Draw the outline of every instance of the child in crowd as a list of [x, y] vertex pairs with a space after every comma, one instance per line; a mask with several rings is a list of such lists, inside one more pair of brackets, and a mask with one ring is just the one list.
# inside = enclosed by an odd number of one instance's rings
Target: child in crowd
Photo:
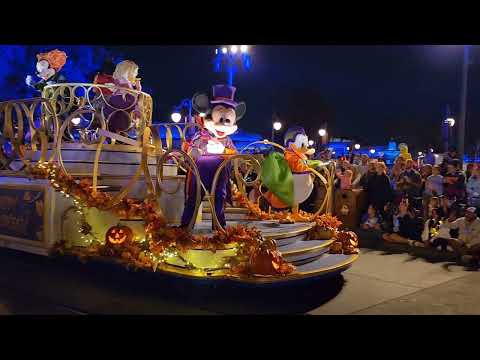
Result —
[[435, 165], [432, 169], [432, 175], [428, 176], [425, 183], [425, 193], [430, 196], [441, 196], [443, 193], [443, 176], [440, 174], [441, 170], [439, 165]]
[[444, 239], [447, 239], [451, 237], [448, 229], [441, 227], [442, 222], [442, 218], [441, 218], [437, 208], [433, 208], [428, 219], [427, 220], [424, 225], [424, 229], [422, 235], [422, 240], [426, 247], [434, 247], [442, 251], [452, 250], [451, 247], [449, 249], [448, 242]]
[[386, 233], [393, 233], [393, 219], [396, 212], [395, 206], [392, 202], [388, 202], [388, 203], [384, 205], [383, 212], [381, 227], [381, 230]]
[[380, 230], [381, 228], [382, 219], [373, 205], [369, 205], [367, 212], [362, 218], [361, 227], [365, 230]]
[[445, 211], [444, 210], [441, 206], [440, 198], [435, 196], [434, 196], [430, 198], [427, 209], [426, 218], [428, 218], [432, 216], [432, 210], [435, 209], [435, 210], [438, 214], [440, 219], [443, 220], [446, 215]]
[[343, 173], [339, 171], [336, 174], [340, 181], [340, 189], [343, 190], [348, 190], [352, 188], [353, 171], [350, 169], [346, 169]]

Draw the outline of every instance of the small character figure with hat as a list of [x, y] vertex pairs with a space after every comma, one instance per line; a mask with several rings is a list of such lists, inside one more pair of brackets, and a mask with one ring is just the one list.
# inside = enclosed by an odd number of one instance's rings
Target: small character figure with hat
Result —
[[[184, 149], [194, 158], [204, 185], [210, 191], [215, 173], [226, 155], [232, 155], [236, 153], [235, 146], [229, 136], [238, 130], [237, 122], [245, 115], [246, 105], [243, 101], [239, 103], [234, 100], [236, 88], [226, 85], [214, 85], [213, 90], [213, 98], [210, 100], [207, 94], [195, 94], [192, 100], [193, 107], [197, 112], [206, 114], [203, 124], [203, 129], [194, 135], [192, 139]], [[224, 210], [227, 199], [231, 196], [229, 183], [230, 169], [225, 167], [217, 185], [215, 197], [215, 207], [217, 218], [222, 226], [226, 225]], [[182, 218], [182, 226], [187, 226], [194, 215], [196, 178], [189, 173], [187, 177], [187, 183], [185, 209]], [[205, 195], [202, 188], [201, 198]]]
[[65, 82], [65, 78], [60, 72], [67, 60], [67, 56], [65, 52], [64, 52], [57, 49], [44, 53], [37, 54], [37, 61], [36, 65], [37, 75], [40, 79], [38, 82], [34, 82], [32, 76], [28, 75], [26, 78], [26, 84], [31, 87], [36, 89], [37, 91], [41, 92], [45, 86], [61, 82]]
[[316, 150], [308, 148], [308, 137], [302, 127], [293, 127], [288, 129], [284, 137], [284, 142], [286, 149], [283, 156], [276, 152], [270, 153], [262, 164], [262, 182], [269, 190], [265, 195], [267, 201], [275, 208], [280, 209], [292, 207], [293, 213], [293, 219], [301, 221], [305, 220], [300, 216], [298, 211], [299, 205], [309, 197], [313, 190], [314, 182], [314, 178], [311, 172], [311, 165], [308, 157], [314, 154]]

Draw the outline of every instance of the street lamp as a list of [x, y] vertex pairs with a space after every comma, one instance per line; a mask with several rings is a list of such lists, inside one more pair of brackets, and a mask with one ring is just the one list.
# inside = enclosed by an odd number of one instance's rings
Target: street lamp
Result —
[[[180, 122], [182, 118], [182, 114], [181, 113], [183, 108], [187, 109], [188, 111], [188, 120], [186, 117], [185, 122], [185, 123], [190, 122], [192, 122], [192, 100], [190, 99], [183, 99], [178, 106], [175, 106], [174, 110], [171, 115], [171, 117], [172, 121], [176, 123]], [[199, 115], [202, 116], [202, 114]]]
[[321, 137], [325, 136], [326, 134], [326, 130], [322, 128], [321, 130], [320, 128], [318, 132]]
[[445, 116], [442, 125], [442, 138], [444, 145], [444, 150], [446, 153], [449, 149], [452, 136], [452, 131], [453, 127], [456, 123], [454, 118], [452, 116], [450, 109], [450, 108], [447, 104]]
[[251, 68], [252, 64], [251, 57], [248, 53], [248, 45], [232, 45], [228, 48], [227, 46], [222, 47], [220, 52], [217, 47], [215, 50], [214, 71], [218, 72], [222, 71], [222, 67], [227, 74], [228, 78], [228, 85], [233, 87], [233, 80], [235, 73], [239, 70], [239, 66], [248, 72]]
[[282, 127], [282, 126], [281, 122], [276, 121], [275, 123], [274, 121], [272, 128], [272, 132], [271, 141], [274, 142], [274, 134], [275, 136], [274, 132], [276, 131], [279, 131]]

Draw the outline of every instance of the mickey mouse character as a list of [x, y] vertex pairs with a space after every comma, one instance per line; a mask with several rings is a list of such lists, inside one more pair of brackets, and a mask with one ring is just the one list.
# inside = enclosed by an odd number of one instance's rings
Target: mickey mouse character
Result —
[[43, 88], [47, 85], [63, 82], [67, 79], [60, 73], [60, 71], [66, 63], [67, 56], [65, 52], [56, 49], [49, 52], [37, 54], [37, 64], [36, 62], [37, 76], [41, 79], [37, 82], [34, 82], [32, 76], [28, 75], [26, 78], [26, 84], [31, 87], [36, 89], [37, 91], [42, 92]]
[[[229, 136], [235, 133], [238, 129], [237, 122], [245, 115], [247, 105], [243, 102], [239, 103], [233, 99], [237, 88], [225, 85], [214, 85], [213, 90], [213, 98], [211, 102], [206, 94], [195, 95], [192, 101], [194, 109], [198, 112], [208, 114], [203, 121], [203, 129], [195, 135], [185, 148], [195, 160], [202, 182], [210, 192], [216, 170], [224, 160], [224, 156], [237, 153], [235, 147]], [[225, 227], [226, 223], [224, 212], [225, 203], [229, 192], [229, 186], [230, 168], [225, 168], [220, 176], [215, 193], [215, 206], [216, 214], [220, 224]], [[182, 218], [182, 226], [188, 226], [194, 214], [195, 204], [195, 195], [196, 179], [190, 172], [187, 176], [185, 209]], [[201, 196], [203, 200], [205, 194], [202, 188]]]

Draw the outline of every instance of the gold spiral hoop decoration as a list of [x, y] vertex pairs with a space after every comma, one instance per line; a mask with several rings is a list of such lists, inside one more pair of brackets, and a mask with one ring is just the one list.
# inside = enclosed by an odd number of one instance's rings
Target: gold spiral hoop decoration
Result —
[[[234, 159], [233, 162], [233, 167], [236, 184], [238, 189], [244, 196], [248, 197], [248, 194], [246, 192], [246, 187], [250, 186], [254, 186], [260, 182], [261, 173], [259, 170], [261, 166], [258, 160], [253, 156], [246, 154], [252, 157], [244, 158], [245, 157]], [[253, 170], [256, 174], [256, 178], [250, 181], [245, 180], [252, 171]], [[246, 173], [242, 177], [242, 172], [241, 167], [245, 164], [250, 165], [247, 169]]]
[[[43, 162], [47, 161], [48, 146], [49, 138], [51, 138], [55, 141], [58, 130], [58, 121], [55, 110], [50, 101], [40, 98], [35, 98], [31, 99], [13, 100], [0, 103], [0, 115], [3, 115], [3, 127], [0, 135], [0, 139], [4, 142], [9, 140], [13, 149], [13, 156], [5, 156], [3, 149], [0, 150], [0, 161], [4, 169], [17, 173], [22, 172], [26, 167], [34, 162], [33, 157], [38, 150], [38, 143], [40, 146], [40, 153], [39, 162]], [[28, 128], [31, 138], [30, 158], [26, 158], [25, 129], [25, 119], [27, 120]], [[11, 163], [17, 159], [22, 162], [22, 166], [19, 170], [11, 167]], [[40, 108], [39, 121], [38, 129], [35, 124], [35, 111]], [[48, 117], [45, 117], [42, 111], [45, 107], [52, 114]], [[48, 160], [49, 161], [53, 160], [54, 152], [52, 151]], [[12, 118], [12, 112], [15, 112], [15, 120]]]
[[[107, 129], [111, 118], [115, 114], [121, 112], [128, 116], [128, 123], [126, 128], [122, 130], [122, 135], [127, 136], [129, 131], [135, 128], [137, 136], [141, 136], [145, 128], [152, 124], [153, 102], [151, 96], [146, 93], [132, 89], [115, 86], [85, 83], [61, 83], [59, 84], [48, 85], [43, 88], [42, 97], [55, 103], [55, 111], [60, 118], [68, 117], [70, 113], [80, 109], [95, 109], [95, 113], [90, 120], [83, 118], [89, 122], [88, 130], [94, 125], [95, 120], [104, 117], [104, 110], [108, 108], [112, 110], [106, 119]], [[114, 105], [111, 100], [113, 96], [122, 96], [125, 101], [127, 94], [132, 96], [132, 103], [121, 107]], [[107, 91], [113, 93], [110, 95], [105, 95]], [[51, 114], [46, 110], [47, 115]]]
[[[62, 124], [57, 134], [56, 139], [55, 151], [57, 158], [59, 164], [63, 172], [67, 175], [69, 175], [69, 173], [63, 162], [62, 149], [62, 141], [65, 137], [64, 135], [67, 128], [72, 126], [72, 119], [87, 113], [94, 114], [96, 110], [92, 109], [81, 109], [73, 112], [68, 116]], [[93, 179], [96, 187], [96, 175], [98, 174], [99, 158], [100, 154], [97, 152], [95, 157], [93, 175]], [[101, 136], [98, 140], [100, 146], [104, 140]], [[102, 129], [105, 129], [105, 123], [100, 124]], [[96, 158], [98, 154], [98, 159]]]
[[[164, 190], [161, 183], [163, 179], [163, 166], [165, 162], [169, 157], [174, 156], [182, 156], [187, 166], [192, 172], [196, 179], [195, 200], [195, 207], [193, 216], [188, 225], [188, 229], [191, 231], [194, 227], [198, 211], [202, 200], [201, 195], [201, 189], [203, 188], [205, 192], [207, 198], [210, 202], [210, 197], [208, 192], [205, 187], [201, 179], [198, 168], [195, 163], [191, 156], [182, 150], [176, 149], [170, 149], [163, 153], [159, 158], [157, 164], [157, 186], [160, 192], [165, 192], [165, 188]], [[189, 196], [185, 193], [185, 197]]]
[[216, 214], [215, 203], [216, 189], [218, 181], [223, 171], [229, 163], [238, 160], [249, 160], [256, 168], [258, 176], [261, 172], [261, 168], [260, 164], [256, 158], [249, 154], [236, 154], [238, 155], [233, 155], [224, 160], [218, 168], [215, 173], [212, 184], [211, 191], [212, 196], [209, 197], [212, 215], [212, 222], [213, 228], [221, 232], [226, 233], [225, 229], [221, 225]]
[[[313, 168], [310, 168], [311, 173], [316, 177], [319, 178], [326, 191], [325, 192], [325, 196], [321, 204], [317, 210], [312, 216], [312, 220], [323, 212], [331, 213], [332, 209], [333, 189], [333, 182], [335, 169], [332, 166], [331, 162], [321, 166], [319, 171]], [[247, 149], [254, 145], [259, 144], [270, 145], [276, 148], [282, 150], [285, 154], [286, 148], [276, 143], [266, 140], [262, 141], [257, 141], [249, 144], [242, 149], [239, 153], [244, 153]], [[261, 197], [265, 198], [265, 193], [261, 191], [263, 185], [261, 182], [258, 188], [260, 195], [258, 201]]]
[[241, 155], [242, 154], [250, 147], [254, 145], [259, 144], [270, 145], [279, 149], [283, 151], [284, 153], [286, 150], [286, 148], [278, 144], [267, 140], [262, 140], [264, 141], [256, 141], [249, 144], [242, 148], [242, 150], [240, 150]]

